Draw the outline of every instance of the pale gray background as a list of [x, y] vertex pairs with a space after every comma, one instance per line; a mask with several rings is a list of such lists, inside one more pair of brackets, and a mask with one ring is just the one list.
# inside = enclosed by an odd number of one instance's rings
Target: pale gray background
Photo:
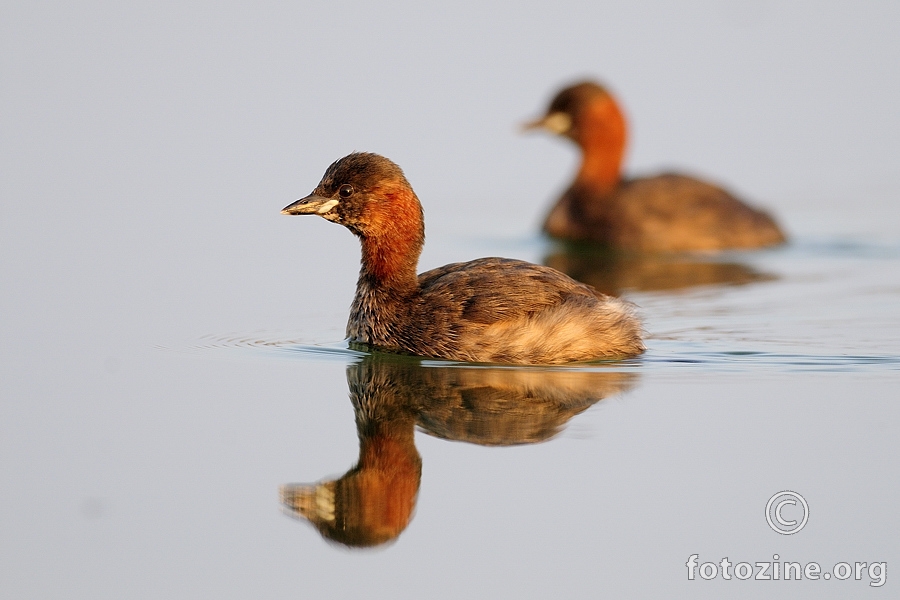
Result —
[[[148, 4], [21, 2], [0, 7], [0, 337], [0, 589], [10, 598], [307, 597], [838, 597], [892, 594], [891, 569], [900, 568], [896, 443], [900, 420], [897, 369], [802, 372], [780, 358], [736, 370], [664, 366], [670, 352], [783, 348], [794, 356], [900, 356], [900, 209], [900, 6], [896, 2], [752, 2], [650, 3], [152, 3]], [[747, 260], [782, 277], [779, 282], [725, 291], [631, 296], [644, 307], [652, 346], [638, 389], [580, 415], [559, 441], [503, 451], [417, 437], [425, 468], [417, 516], [395, 545], [357, 554], [328, 546], [313, 531], [278, 514], [277, 485], [344, 472], [356, 459], [357, 447], [342, 362], [278, 357], [247, 349], [249, 340], [339, 341], [357, 270], [358, 247], [347, 231], [320, 221], [281, 217], [278, 209], [312, 189], [329, 162], [355, 149], [381, 152], [402, 165], [424, 204], [429, 237], [421, 268], [495, 253], [540, 261], [536, 224], [575, 166], [575, 150], [551, 139], [518, 136], [516, 124], [541, 112], [557, 87], [583, 75], [603, 78], [622, 99], [633, 126], [629, 170], [678, 167], [713, 177], [777, 212], [797, 243]], [[889, 561], [887, 586], [874, 591], [863, 582], [778, 584], [686, 581], [685, 559], [696, 551], [703, 560], [766, 560], [774, 551], [796, 561]], [[783, 539], [767, 529], [761, 515], [768, 496], [787, 486], [806, 494], [815, 516], [805, 532]], [[689, 330], [673, 341], [658, 334]]]

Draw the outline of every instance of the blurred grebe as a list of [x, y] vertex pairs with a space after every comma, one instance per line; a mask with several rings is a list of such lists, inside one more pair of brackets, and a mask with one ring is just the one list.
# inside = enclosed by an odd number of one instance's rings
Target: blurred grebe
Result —
[[603, 294], [551, 268], [511, 259], [487, 258], [447, 265], [416, 276], [416, 268], [424, 242], [424, 219], [420, 202], [398, 165], [374, 153], [353, 153], [331, 164], [312, 193], [281, 210], [284, 215], [315, 214], [346, 227], [360, 238], [362, 249], [361, 269], [347, 327], [349, 340], [388, 351], [472, 362], [549, 364], [633, 356], [643, 352], [640, 323], [629, 303]]
[[721, 188], [688, 176], [670, 173], [649, 177], [626, 179], [620, 174], [627, 136], [627, 126], [622, 111], [613, 97], [604, 87], [592, 82], [582, 82], [561, 90], [552, 101], [544, 117], [525, 125], [526, 129], [543, 129], [572, 140], [582, 150], [582, 163], [574, 181], [551, 210], [544, 223], [544, 230], [553, 237], [571, 240], [588, 240], [616, 248], [644, 251], [675, 251], [762, 247], [783, 243], [786, 238], [773, 219], [764, 212], [750, 207]]

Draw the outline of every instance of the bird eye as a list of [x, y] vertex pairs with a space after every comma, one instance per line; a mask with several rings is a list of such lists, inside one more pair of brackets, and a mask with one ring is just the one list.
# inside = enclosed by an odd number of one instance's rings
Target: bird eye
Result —
[[354, 192], [354, 188], [348, 184], [343, 184], [339, 189], [339, 194], [341, 198], [349, 198]]

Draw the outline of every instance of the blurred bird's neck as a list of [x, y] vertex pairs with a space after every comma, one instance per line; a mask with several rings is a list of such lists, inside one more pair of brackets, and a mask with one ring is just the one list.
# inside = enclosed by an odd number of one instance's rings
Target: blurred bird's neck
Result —
[[581, 117], [582, 123], [577, 141], [583, 152], [582, 163], [575, 181], [600, 193], [608, 193], [613, 191], [620, 181], [627, 138], [627, 125], [623, 114], [611, 97], [587, 107]]

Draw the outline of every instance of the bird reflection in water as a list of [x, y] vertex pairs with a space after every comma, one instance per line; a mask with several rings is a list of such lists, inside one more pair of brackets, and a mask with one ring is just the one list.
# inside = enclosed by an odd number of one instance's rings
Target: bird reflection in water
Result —
[[347, 367], [347, 377], [360, 443], [359, 463], [339, 479], [310, 484], [290, 484], [281, 487], [281, 500], [288, 513], [311, 523], [325, 538], [352, 547], [375, 546], [393, 540], [406, 528], [414, 512], [423, 463], [414, 443], [414, 428], [440, 438], [491, 446], [529, 444], [548, 440], [561, 430], [567, 421], [603, 398], [632, 388], [637, 375], [606, 370], [601, 366], [542, 368], [497, 367], [434, 363], [415, 358], [375, 352]]
[[545, 257], [543, 263], [564, 273], [576, 280], [592, 286], [602, 293], [619, 295], [626, 291], [675, 291], [701, 286], [736, 286], [775, 280], [776, 275], [758, 270], [749, 265], [717, 255], [664, 253], [630, 253], [611, 250], [588, 243], [558, 243]]

